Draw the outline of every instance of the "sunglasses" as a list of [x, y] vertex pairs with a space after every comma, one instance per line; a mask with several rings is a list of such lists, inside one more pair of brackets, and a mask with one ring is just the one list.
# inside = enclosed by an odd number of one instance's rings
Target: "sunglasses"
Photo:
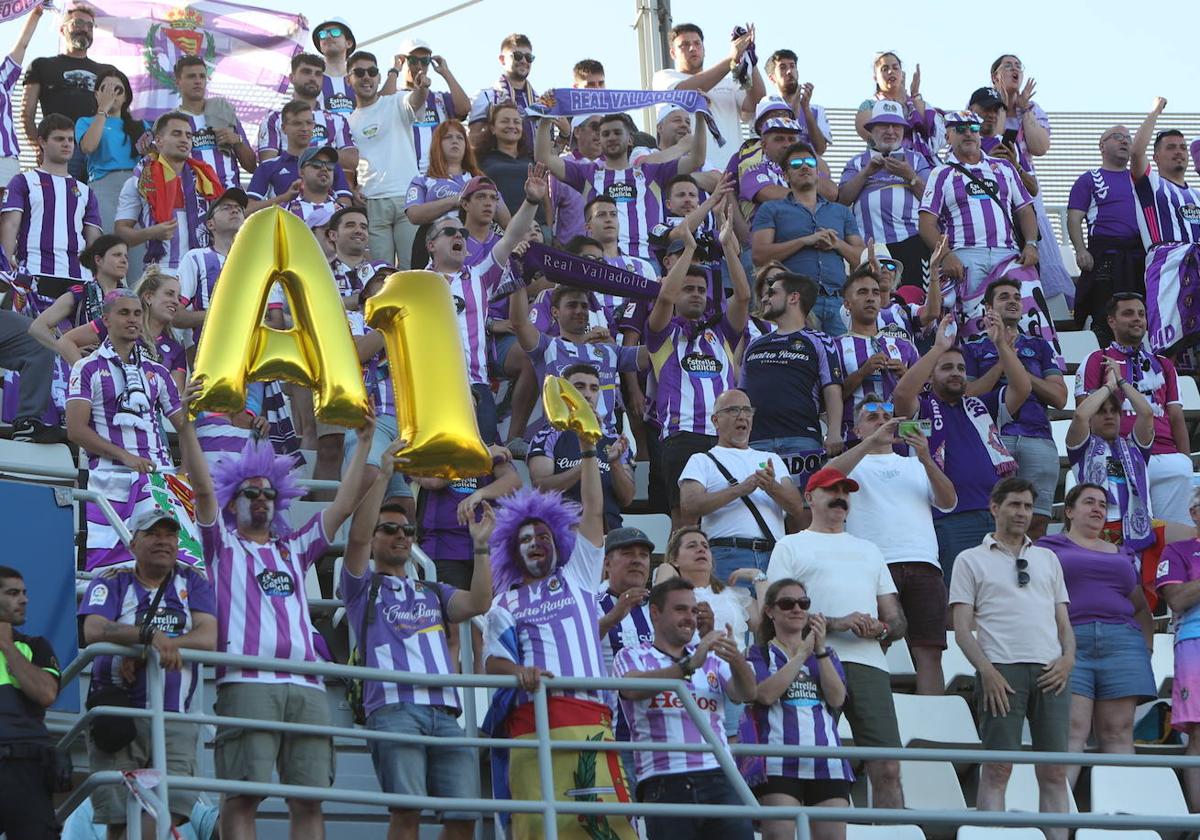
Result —
[[377, 66], [373, 66], [369, 67], [356, 67], [351, 71], [355, 77], [360, 79], [368, 76], [374, 78], [379, 76], [380, 72]]
[[440, 237], [445, 236], [451, 238], [457, 235], [461, 236], [465, 239], [469, 237], [469, 232], [466, 227], [447, 226], [438, 230], [436, 236]]
[[535, 55], [531, 52], [527, 52], [519, 50], [515, 50], [510, 53], [513, 61], [513, 62], [528, 61], [529, 63], [533, 63], [535, 59]]
[[257, 499], [261, 496], [269, 501], [275, 500], [279, 492], [274, 488], [268, 487], [264, 488], [252, 487], [248, 487], [240, 490], [238, 495], [252, 501]]
[[398, 533], [402, 532], [405, 536], [410, 537], [414, 536], [416, 532], [416, 526], [413, 524], [403, 524], [391, 522], [377, 524], [375, 531], [377, 532], [381, 531], [390, 536], [394, 536]]
[[884, 411], [890, 414], [894, 412], [894, 404], [891, 402], [881, 402], [867, 402], [862, 404], [861, 409], [869, 412]]
[[880, 267], [889, 271], [894, 272], [898, 271], [898, 264], [896, 261], [889, 259], [881, 259], [879, 262]]
[[806, 157], [794, 158], [788, 161], [789, 168], [796, 171], [802, 167], [806, 166], [813, 170], [817, 165], [817, 158], [810, 156]]
[[783, 611], [789, 612], [798, 607], [803, 610], [808, 610], [811, 605], [811, 600], [807, 597], [796, 598], [786, 597], [777, 598], [773, 605]]
[[980, 125], [975, 123], [970, 123], [972, 124], [958, 125], [953, 126], [955, 132], [960, 135], [969, 133], [974, 134], [978, 134], [980, 131]]
[[420, 56], [410, 55], [406, 57], [407, 64], [414, 65], [430, 66], [432, 59], [430, 56]]
[[752, 417], [756, 409], [752, 406], [730, 406], [715, 412], [718, 414], [726, 414], [730, 416], [741, 416]]
[[1019, 556], [1016, 560], [1017, 576], [1017, 582], [1019, 587], [1023, 587], [1029, 584], [1030, 580], [1030, 576], [1027, 570], [1028, 566], [1028, 559]]
[[338, 37], [344, 35], [344, 30], [340, 27], [335, 26], [322, 29], [317, 32], [317, 38], [320, 40], [325, 40], [334, 37]]
[[1101, 142], [1105, 142], [1109, 140], [1126, 141], [1132, 141], [1132, 135], [1121, 133], [1114, 133], [1104, 136]]
[[324, 160], [314, 159], [309, 161], [305, 165], [305, 167], [314, 167], [323, 170], [333, 171], [337, 165], [335, 163]]

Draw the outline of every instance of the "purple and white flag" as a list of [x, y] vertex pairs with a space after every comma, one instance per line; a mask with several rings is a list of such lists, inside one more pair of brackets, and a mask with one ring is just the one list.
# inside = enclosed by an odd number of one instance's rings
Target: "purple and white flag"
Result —
[[302, 50], [307, 24], [301, 15], [212, 0], [180, 4], [153, 0], [99, 0], [91, 4], [96, 14], [95, 40], [89, 57], [116, 66], [128, 75], [134, 92], [132, 111], [141, 118], [152, 120], [179, 104], [172, 68], [183, 55], [199, 55], [209, 67], [209, 93], [227, 98], [242, 121], [257, 124], [275, 103], [263, 97], [264, 90], [282, 94], [288, 89], [291, 58]]
[[16, 19], [21, 17], [28, 13], [36, 6], [41, 4], [43, 0], [0, 0], [0, 23]]

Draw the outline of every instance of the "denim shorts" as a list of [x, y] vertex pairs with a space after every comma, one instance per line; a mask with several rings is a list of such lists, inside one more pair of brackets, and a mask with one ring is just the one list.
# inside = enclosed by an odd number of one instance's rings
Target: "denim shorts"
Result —
[[[393, 415], [377, 415], [376, 420], [376, 427], [373, 433], [367, 464], [379, 466], [382, 460], [382, 456], [398, 435], [397, 418]], [[394, 471], [388, 485], [385, 498], [399, 497], [412, 498], [413, 493], [403, 474], [398, 471]], [[347, 469], [357, 445], [357, 430], [346, 428], [343, 452], [343, 470]]]
[[1001, 436], [1002, 442], [1016, 460], [1018, 465], [1017, 476], [1032, 482], [1036, 490], [1036, 498], [1034, 502], [1034, 514], [1050, 516], [1059, 474], [1059, 458], [1054, 440], [1047, 438], [1005, 434]]
[[1073, 626], [1076, 642], [1076, 656], [1070, 684], [1072, 694], [1096, 700], [1107, 700], [1132, 697], [1139, 703], [1154, 699], [1157, 694], [1149, 653], [1142, 633], [1128, 624], [1093, 622]]
[[[479, 794], [479, 765], [476, 751], [468, 747], [441, 746], [430, 748], [424, 745], [372, 740], [371, 754], [381, 789], [384, 793], [457, 798], [477, 798]], [[369, 730], [413, 734], [436, 737], [464, 737], [464, 732], [454, 716], [442, 708], [405, 702], [399, 702], [381, 707], [370, 714], [366, 725]], [[447, 821], [476, 820], [479, 815], [473, 812], [445, 811], [440, 817]]]

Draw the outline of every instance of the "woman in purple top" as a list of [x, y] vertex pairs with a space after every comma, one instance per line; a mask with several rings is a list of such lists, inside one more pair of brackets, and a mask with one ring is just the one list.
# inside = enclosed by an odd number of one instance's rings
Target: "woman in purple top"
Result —
[[[1054, 552], [1061, 565], [1068, 593], [1070, 618], [1076, 641], [1076, 661], [1071, 677], [1071, 701], [1068, 745], [1071, 751], [1083, 751], [1092, 732], [1101, 752], [1134, 753], [1133, 728], [1135, 705], [1157, 695], [1149, 657], [1153, 641], [1153, 620], [1137, 576], [1135, 554], [1127, 546], [1118, 547], [1104, 538], [1108, 506], [1108, 489], [1098, 483], [1078, 483], [1065, 496], [1066, 527], [1062, 533], [1043, 537], [1036, 544]], [[1076, 764], [1068, 769], [1069, 782], [1073, 784], [1080, 768]]]

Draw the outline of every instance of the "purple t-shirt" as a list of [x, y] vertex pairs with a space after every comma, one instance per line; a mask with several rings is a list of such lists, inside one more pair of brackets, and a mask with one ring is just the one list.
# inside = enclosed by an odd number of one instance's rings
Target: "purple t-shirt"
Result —
[[[1015, 418], [1000, 429], [1002, 434], [1048, 439], [1052, 437], [1046, 404], [1032, 392], [1019, 409]], [[1016, 350], [1023, 367], [1033, 376], [1043, 379], [1051, 375], [1061, 375], [1062, 371], [1057, 367], [1054, 350], [1048, 342], [1039, 337], [1020, 335], [1016, 341]], [[994, 343], [984, 333], [972, 338], [961, 345], [968, 378], [974, 380], [984, 375], [1000, 361]], [[1001, 376], [998, 386], [1006, 384], [1005, 376]]]
[[1081, 174], [1071, 188], [1068, 200], [1068, 209], [1085, 212], [1089, 239], [1096, 236], [1115, 239], [1136, 240], [1140, 238], [1137, 220], [1138, 207], [1135, 199], [1132, 180], [1127, 170], [1115, 171], [1097, 168]]
[[451, 481], [446, 487], [436, 490], [422, 490], [426, 500], [421, 521], [422, 529], [420, 547], [432, 560], [443, 560], [470, 561], [473, 556], [473, 544], [467, 527], [459, 524], [457, 514], [458, 505], [475, 491], [489, 485], [496, 479], [490, 474]]
[[1134, 619], [1134, 608], [1129, 596], [1139, 586], [1134, 554], [1123, 547], [1112, 553], [1096, 551], [1079, 546], [1064, 533], [1042, 537], [1036, 544], [1053, 552], [1059, 560], [1070, 599], [1069, 606], [1070, 622], [1074, 625], [1097, 622], [1111, 624], [1127, 624], [1140, 630], [1140, 626]]
[[[938, 450], [931, 453], [956, 488], [959, 502], [952, 511], [944, 513], [934, 507], [933, 514], [935, 519], [955, 513], [989, 509], [990, 492], [998, 479], [997, 472], [987, 448], [961, 401], [951, 404], [941, 400], [930, 391], [922, 394], [919, 403], [918, 418], [932, 421], [936, 432], [939, 427], [944, 429], [944, 439]], [[994, 420], [1000, 416], [1002, 388], [978, 396]]]

